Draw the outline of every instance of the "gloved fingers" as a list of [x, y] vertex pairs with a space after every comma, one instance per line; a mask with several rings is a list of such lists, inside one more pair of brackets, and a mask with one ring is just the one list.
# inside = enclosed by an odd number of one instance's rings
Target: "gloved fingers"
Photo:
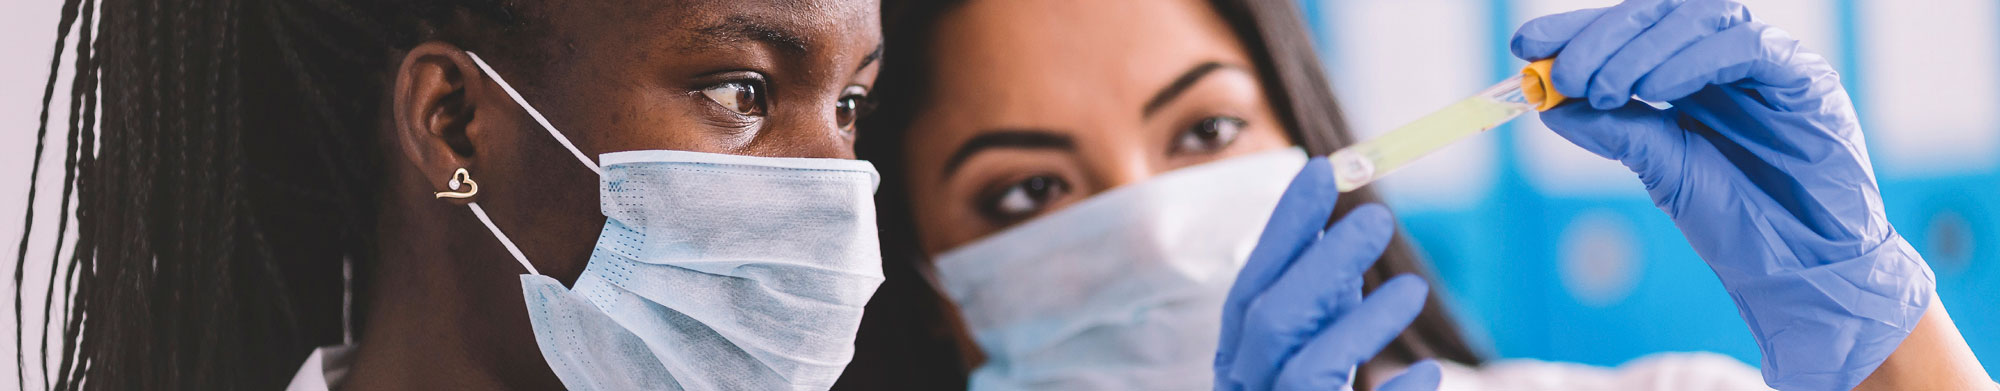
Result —
[[1386, 281], [1352, 310], [1316, 335], [1292, 357], [1284, 361], [1276, 383], [1278, 390], [1331, 390], [1344, 385], [1352, 374], [1349, 370], [1373, 357], [1405, 329], [1421, 311], [1428, 292], [1428, 284], [1414, 275], [1404, 274]]
[[1511, 40], [1510, 49], [1513, 55], [1527, 61], [1535, 61], [1555, 56], [1559, 52], [1585, 27], [1611, 8], [1593, 8], [1543, 16], [1529, 21], [1520, 27]]
[[1257, 297], [1245, 313], [1231, 375], [1249, 390], [1267, 389], [1273, 371], [1289, 356], [1334, 318], [1361, 299], [1362, 273], [1380, 257], [1394, 233], [1394, 220], [1387, 208], [1379, 204], [1368, 204], [1355, 209], [1336, 223], [1265, 291]]
[[[1762, 259], [1788, 258], [1780, 263], [1814, 265], [1816, 260], [1857, 258], [1861, 252], [1877, 248], [1868, 244], [1894, 234], [1887, 221], [1881, 220], [1879, 195], [1864, 158], [1860, 158], [1861, 142], [1852, 143], [1816, 126], [1789, 126], [1802, 121], [1770, 126], [1759, 124], [1742, 125], [1691, 112], [1689, 119], [1718, 123], [1713, 127], [1704, 122], [1689, 123], [1691, 154], [1708, 158], [1690, 161], [1688, 169], [1697, 172], [1733, 172], [1738, 175], [1689, 178], [1689, 188], [1730, 189], [1728, 195], [1743, 199], [1726, 202], [1689, 201], [1686, 206], [1661, 204], [1671, 217], [1684, 220], [1712, 222], [1740, 220], [1746, 208], [1759, 218], [1756, 227], [1782, 233], [1782, 237], [1770, 237], [1763, 241], [1746, 240], [1759, 236], [1734, 235], [1728, 240], [1738, 251], [1755, 243], [1763, 243], [1762, 249], [1785, 248], [1785, 255], [1768, 255]], [[1736, 100], [1749, 102], [1754, 92], [1724, 90], [1697, 92], [1696, 99], [1715, 99], [1708, 94], [1733, 94]], [[1737, 263], [1743, 260], [1713, 262], [1724, 258], [1710, 258], [1710, 264], [1723, 274], [1723, 263]], [[1798, 116], [1789, 114], [1765, 114], [1781, 122]], [[1762, 196], [1742, 197], [1760, 192]]]
[[1434, 391], [1438, 389], [1441, 383], [1441, 365], [1433, 359], [1425, 359], [1411, 365], [1400, 374], [1395, 376], [1375, 389], [1379, 391]]
[[1319, 237], [1331, 215], [1338, 198], [1332, 169], [1324, 156], [1309, 160], [1282, 195], [1244, 267], [1240, 271], [1226, 298], [1222, 316], [1221, 333], [1215, 361], [1218, 389], [1227, 379], [1225, 371], [1231, 366], [1244, 312], [1253, 300], [1277, 279], [1307, 246]]
[[[1834, 71], [1824, 58], [1803, 49], [1800, 42], [1781, 30], [1752, 20], [1724, 30], [1699, 41], [1664, 62], [1652, 72], [1641, 78], [1634, 90], [1639, 98], [1654, 101], [1673, 101], [1688, 97], [1709, 85], [1725, 85], [1748, 81], [1748, 86], [1760, 89], [1810, 89], [1818, 78], [1834, 76]], [[1769, 98], [1780, 99], [1791, 96], [1783, 93]]]
[[1749, 12], [1738, 2], [1727, 0], [1704, 1], [1696, 0], [1677, 8], [1632, 40], [1610, 57], [1589, 84], [1588, 100], [1593, 107], [1603, 110], [1614, 109], [1624, 105], [1634, 96], [1633, 88], [1637, 81], [1683, 49], [1711, 35], [1751, 20]]
[[[1327, 324], [1335, 318], [1332, 314], [1359, 305], [1362, 301], [1362, 285], [1359, 281], [1330, 283], [1318, 288], [1329, 297], [1288, 300], [1278, 296], [1258, 300], [1248, 314], [1235, 359], [1225, 371], [1219, 370], [1218, 375], [1227, 374], [1237, 388], [1243, 390], [1270, 390], [1287, 360], [1327, 328]], [[1300, 310], [1293, 305], [1310, 305], [1317, 308]], [[1291, 313], [1284, 312], [1287, 306]]]
[[1598, 110], [1583, 104], [1565, 104], [1539, 114], [1545, 125], [1561, 137], [1594, 154], [1620, 162], [1639, 175], [1649, 190], [1678, 182], [1689, 136], [1669, 114], [1639, 101], [1630, 101], [1623, 107], [1612, 110]]
[[1614, 6], [1575, 35], [1556, 59], [1550, 74], [1551, 82], [1562, 95], [1573, 97], [1587, 97], [1590, 80], [1604, 67], [1606, 62], [1629, 42], [1686, 2], [1685, 0], [1630, 0]]
[[[1327, 261], [1304, 263], [1298, 263], [1264, 294], [1305, 293], [1317, 285], [1323, 284], [1330, 278], [1346, 278], [1363, 275], [1380, 257], [1394, 233], [1396, 224], [1393, 215], [1386, 206], [1378, 203], [1370, 203], [1355, 208], [1332, 226], [1322, 238], [1309, 246], [1301, 255], [1301, 259], [1322, 259]], [[1282, 292], [1278, 289], [1302, 289], [1298, 291]]]

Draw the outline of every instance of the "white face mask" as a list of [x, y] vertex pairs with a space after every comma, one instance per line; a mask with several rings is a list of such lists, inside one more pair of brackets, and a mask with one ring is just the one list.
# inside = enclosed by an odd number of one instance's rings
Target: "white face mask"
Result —
[[581, 153], [477, 55], [468, 54], [481, 69], [600, 177], [601, 210], [608, 219], [585, 270], [571, 289], [538, 272], [474, 202], [472, 210], [530, 273], [521, 276], [524, 297], [538, 344], [552, 370], [572, 390], [670, 390], [688, 389], [823, 390], [829, 388], [850, 360], [864, 305], [883, 279], [872, 195], [880, 178], [870, 163], [856, 160], [752, 157], [679, 151], [634, 151], [603, 154], [601, 169]]
[[1176, 170], [1133, 185], [1114, 189], [1053, 213], [946, 252], [936, 259], [936, 273], [943, 291], [956, 303], [988, 361], [971, 375], [973, 390], [1135, 390], [1210, 389], [1222, 301], [1287, 185], [1307, 160], [1302, 150], [1290, 148]]

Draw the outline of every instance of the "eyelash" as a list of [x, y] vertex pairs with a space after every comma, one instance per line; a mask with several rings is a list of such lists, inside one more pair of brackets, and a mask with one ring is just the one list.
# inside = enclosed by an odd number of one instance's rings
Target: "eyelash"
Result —
[[[756, 124], [757, 120], [766, 116], [769, 110], [767, 97], [769, 93], [761, 77], [745, 77], [716, 83], [693, 92], [707, 100], [709, 104], [736, 117], [736, 121], [728, 126], [737, 127], [747, 127]], [[865, 86], [848, 86], [835, 104], [837, 128], [845, 135], [852, 137], [859, 119], [871, 114], [876, 107], [876, 103]], [[729, 96], [727, 92], [720, 90], [732, 86], [737, 88], [736, 96]], [[736, 102], [737, 99], [745, 99], [746, 94], [750, 102]], [[746, 103], [752, 106], [747, 108], [740, 107]], [[739, 107], [730, 107], [730, 103], [734, 103]]]
[[[843, 91], [843, 95], [836, 101], [836, 124], [845, 134], [852, 135], [860, 119], [866, 117], [872, 113], [876, 106], [876, 102], [865, 87], [857, 86], [850, 86]], [[842, 117], [842, 110], [848, 110], [846, 119]]]
[[[762, 77], [752, 74], [720, 81], [701, 88], [692, 93], [703, 98], [713, 107], [732, 118], [733, 126], [751, 126], [767, 115], [769, 90]], [[729, 95], [730, 86], [735, 88], [734, 96]], [[748, 98], [747, 102], [739, 101]], [[730, 103], [734, 103], [735, 107], [731, 107]]]
[[[1169, 148], [1169, 153], [1212, 153], [1226, 148], [1239, 138], [1248, 126], [1248, 122], [1240, 117], [1224, 115], [1218, 115], [1200, 119], [1193, 124], [1183, 128], [1176, 134]], [[1190, 143], [1206, 143], [1211, 137], [1197, 134], [1198, 131], [1214, 131], [1212, 138], [1217, 140], [1214, 145], [1190, 145]], [[1192, 139], [1188, 137], [1203, 137], [1200, 139]]]
[[[1006, 182], [997, 188], [985, 192], [985, 196], [978, 197], [978, 209], [988, 220], [1000, 225], [1009, 225], [1037, 215], [1046, 210], [1051, 204], [1067, 195], [1070, 190], [1070, 185], [1058, 175], [1045, 173], [1032, 175]], [[1032, 209], [1015, 212], [1001, 210], [1003, 206], [1017, 191], [1023, 192], [1022, 197], [1037, 197], [1041, 199], [1030, 199], [1026, 202], [1038, 202]], [[1039, 190], [1030, 188], [1034, 184], [1041, 185]], [[1025, 192], [1040, 192], [1039, 196]]]

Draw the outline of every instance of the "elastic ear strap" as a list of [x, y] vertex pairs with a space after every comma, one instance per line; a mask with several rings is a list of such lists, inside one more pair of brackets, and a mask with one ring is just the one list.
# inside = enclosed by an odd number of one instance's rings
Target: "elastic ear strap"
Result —
[[540, 275], [539, 271], [527, 260], [525, 256], [518, 248], [491, 220], [479, 205], [475, 202], [467, 204], [476, 216], [504, 246], [520, 264], [526, 268], [530, 273]]
[[567, 149], [581, 162], [587, 167], [601, 176], [603, 172], [599, 166], [583, 153], [568, 139], [560, 132], [537, 110], [531, 105], [492, 68], [477, 55], [473, 52], [467, 51], [466, 53], [485, 74], [489, 76], [521, 107], [535, 120], [551, 134], [561, 145]]
[[354, 341], [352, 329], [353, 321], [352, 313], [353, 293], [353, 260], [349, 257], [343, 257], [342, 267], [343, 279], [342, 312], [341, 324], [343, 339], [342, 345], [353, 345]]

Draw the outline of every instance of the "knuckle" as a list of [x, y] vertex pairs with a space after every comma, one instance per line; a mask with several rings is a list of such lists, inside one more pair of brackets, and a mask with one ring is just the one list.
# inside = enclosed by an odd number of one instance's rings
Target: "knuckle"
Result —
[[1780, 62], [1789, 58], [1791, 53], [1796, 47], [1796, 40], [1791, 39], [1788, 33], [1771, 25], [1753, 22], [1745, 26], [1747, 38], [1750, 42], [1745, 48], [1750, 51], [1748, 58], [1754, 60], [1760, 66], [1770, 65], [1774, 62]]
[[1284, 311], [1275, 310], [1271, 302], [1260, 299], [1252, 302], [1245, 317], [1248, 322], [1244, 327], [1256, 332], [1269, 333], [1276, 333], [1286, 331], [1288, 314]]
[[1744, 5], [1732, 0], [1714, 0], [1709, 7], [1714, 11], [1708, 13], [1709, 19], [1717, 31], [1730, 28], [1752, 20], [1748, 10]]
[[1311, 317], [1309, 312], [1286, 308], [1273, 302], [1258, 300], [1250, 306], [1246, 319], [1249, 323], [1244, 325], [1245, 329], [1283, 340], [1291, 340], [1310, 331]]

